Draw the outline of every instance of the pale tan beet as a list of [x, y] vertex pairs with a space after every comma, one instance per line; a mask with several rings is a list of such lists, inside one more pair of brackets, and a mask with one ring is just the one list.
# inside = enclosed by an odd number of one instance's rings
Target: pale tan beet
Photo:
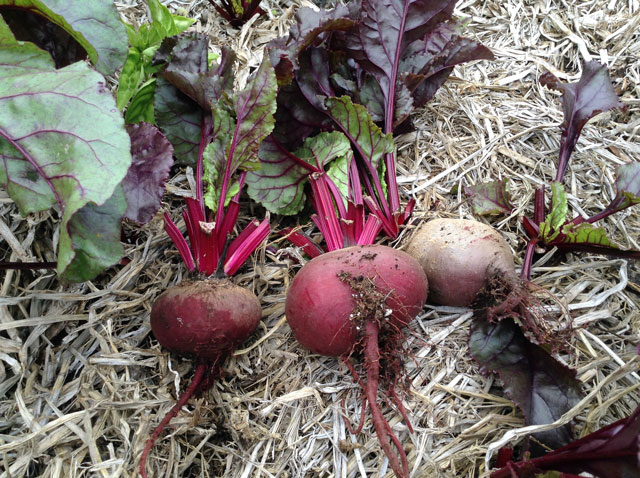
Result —
[[418, 260], [424, 270], [429, 282], [429, 301], [437, 304], [453, 306], [470, 306], [476, 295], [485, 284], [488, 277], [496, 273], [508, 280], [516, 280], [515, 268], [511, 251], [503, 237], [491, 227], [479, 222], [460, 219], [435, 219], [422, 225], [414, 235], [405, 251]]

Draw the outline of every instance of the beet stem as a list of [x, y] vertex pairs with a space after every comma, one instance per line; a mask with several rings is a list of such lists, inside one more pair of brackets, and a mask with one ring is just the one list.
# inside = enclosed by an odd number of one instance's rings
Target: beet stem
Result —
[[[386, 456], [388, 457], [390, 466], [396, 474], [398, 478], [408, 478], [409, 474], [408, 460], [405, 452], [400, 442], [393, 432], [387, 420], [385, 419], [377, 402], [377, 395], [379, 380], [380, 351], [378, 344], [379, 326], [377, 322], [373, 320], [367, 320], [365, 327], [365, 368], [367, 373], [366, 388], [366, 393], [369, 403], [372, 416], [372, 421], [381, 447]], [[397, 455], [393, 452], [389, 437], [398, 451]]]
[[147, 478], [146, 467], [147, 458], [158, 437], [169, 422], [177, 415], [180, 410], [187, 402], [198, 388], [203, 379], [207, 376], [208, 366], [205, 362], [200, 362], [196, 368], [194, 376], [191, 382], [176, 404], [164, 417], [158, 426], [154, 430], [151, 436], [147, 441], [140, 460], [140, 474], [143, 478]]

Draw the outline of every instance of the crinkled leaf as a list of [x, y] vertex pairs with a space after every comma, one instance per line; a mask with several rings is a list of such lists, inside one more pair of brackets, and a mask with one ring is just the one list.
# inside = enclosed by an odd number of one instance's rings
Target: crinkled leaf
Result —
[[[505, 319], [499, 322], [492, 323], [486, 320], [477, 320], [473, 323], [469, 340], [469, 350], [479, 364], [482, 371], [498, 373], [503, 383], [504, 390], [524, 413], [526, 425], [552, 423], [573, 407], [582, 397], [580, 382], [576, 379], [575, 372], [556, 360], [540, 346], [530, 343], [513, 319]], [[570, 439], [570, 428], [566, 426], [553, 430], [536, 434], [537, 438], [549, 446], [556, 447], [568, 443]]]
[[253, 199], [262, 204], [270, 211], [280, 214], [290, 215], [299, 212], [304, 207], [304, 186], [310, 173], [324, 171], [326, 165], [330, 164], [328, 174], [340, 189], [346, 191], [346, 175], [347, 155], [350, 151], [350, 144], [347, 138], [341, 132], [328, 132], [306, 139], [303, 146], [291, 154], [272, 138], [267, 138], [262, 144], [259, 151], [260, 169], [248, 173], [246, 181], [248, 186], [248, 193]]
[[272, 131], [275, 123], [274, 114], [276, 110], [276, 97], [277, 83], [274, 70], [268, 58], [265, 58], [254, 76], [243, 90], [233, 95], [232, 106], [227, 105], [226, 98], [221, 99], [213, 109], [214, 129], [214, 142], [208, 147], [212, 150], [204, 159], [205, 181], [207, 185], [206, 196], [207, 206], [214, 211], [217, 209], [217, 197], [221, 195], [222, 184], [230, 178], [239, 169], [250, 171], [259, 168], [258, 150], [262, 142]]
[[[423, 38], [409, 44], [400, 63], [400, 70], [404, 76], [404, 82], [411, 92], [413, 99], [414, 107], [420, 107], [432, 98], [435, 93], [446, 80], [455, 65], [481, 59], [490, 60], [495, 58], [489, 49], [477, 42], [460, 36], [460, 27], [453, 23], [440, 23]], [[398, 119], [402, 119], [401, 115], [395, 114]], [[396, 104], [396, 109], [400, 105]]]
[[509, 187], [509, 179], [502, 179], [502, 180], [480, 183], [470, 186], [464, 186], [464, 193], [470, 200], [475, 214], [482, 215], [486, 215], [509, 214], [513, 209]]
[[557, 180], [561, 180], [564, 176], [569, 158], [576, 145], [583, 127], [591, 118], [600, 113], [613, 109], [624, 109], [624, 104], [619, 101], [611, 83], [606, 66], [593, 61], [584, 62], [581, 78], [577, 83], [561, 83], [555, 76], [548, 72], [541, 76], [540, 80], [541, 84], [559, 91], [563, 92], [563, 102], [564, 120], [562, 124], [562, 142], [559, 159]]
[[[131, 162], [130, 141], [112, 95], [106, 87], [104, 78], [82, 61], [59, 70], [47, 69], [47, 63], [25, 44], [25, 48], [11, 49], [0, 47], [0, 136], [2, 158], [0, 180], [24, 215], [57, 204], [62, 216], [62, 223], [58, 256], [58, 273], [69, 280], [78, 275], [66, 273], [76, 254], [74, 232], [68, 228], [69, 222], [79, 210], [89, 203], [102, 205], [109, 199], [124, 176]], [[105, 249], [110, 238], [105, 237]]]
[[[99, 206], [92, 202], [85, 205], [71, 217], [66, 226], [67, 233], [61, 233], [60, 238], [58, 258], [60, 279], [66, 282], [81, 282], [93, 279], [103, 270], [117, 263], [124, 254], [124, 248], [120, 242], [121, 228], [121, 220], [127, 206], [123, 191], [121, 186], [117, 186], [112, 196], [103, 204]], [[60, 262], [69, 264], [64, 271], [60, 271]]]
[[156, 82], [153, 107], [156, 124], [172, 144], [177, 163], [195, 166], [200, 142], [202, 111], [198, 104], [182, 93], [164, 78], [158, 77]]
[[261, 204], [270, 211], [278, 214], [291, 215], [300, 212], [304, 206], [304, 189], [311, 167], [301, 164], [279, 143], [270, 136], [264, 140], [259, 149], [260, 169], [248, 173], [246, 178], [247, 192], [252, 199]]
[[615, 183], [617, 191], [616, 196], [613, 202], [615, 205], [615, 211], [619, 211], [633, 205], [640, 204], [640, 163], [636, 162], [617, 167], [617, 175]]
[[17, 40], [31, 42], [51, 55], [57, 68], [61, 68], [70, 64], [87, 58], [87, 53], [75, 39], [59, 26], [42, 16], [27, 10], [4, 7], [0, 7], [0, 13], [11, 29]]
[[361, 105], [354, 104], [349, 97], [345, 96], [337, 98], [327, 98], [326, 105], [333, 119], [337, 123], [353, 144], [357, 146], [359, 152], [377, 169], [381, 160], [385, 154], [393, 152], [394, 149], [393, 138], [391, 134], [383, 134], [382, 130], [374, 123], [366, 108]]
[[277, 95], [277, 109], [275, 114], [276, 122], [273, 133], [278, 142], [292, 149], [300, 146], [305, 138], [311, 135], [316, 131], [322, 130], [331, 129], [332, 123], [330, 119], [327, 115], [313, 107], [305, 98], [302, 94], [297, 84], [294, 83], [280, 88]]
[[113, 3], [99, 0], [84, 0], [80, 9], [79, 3], [66, 0], [0, 0], [0, 7], [9, 6], [27, 9], [41, 15], [62, 28], [74, 38], [86, 51], [91, 61], [102, 74], [111, 74], [123, 65], [127, 55], [127, 38], [125, 28]]
[[173, 146], [156, 127], [148, 123], [127, 125], [127, 131], [131, 139], [131, 145], [132, 163], [122, 183], [127, 205], [125, 217], [142, 224], [147, 223], [156, 213], [160, 207], [162, 198], [165, 188], [165, 182], [169, 175], [170, 169], [173, 164]]
[[575, 475], [579, 473], [588, 473], [599, 478], [637, 478], [640, 474], [640, 405], [630, 416], [617, 421], [545, 455], [534, 459], [508, 463], [505, 467], [492, 473], [490, 478], [497, 478], [554, 476], [540, 473], [551, 470]]
[[319, 43], [324, 37], [326, 32], [348, 29], [355, 25], [354, 19], [349, 18], [349, 11], [345, 6], [338, 4], [335, 9], [328, 11], [324, 10], [316, 11], [307, 7], [301, 8], [295, 15], [296, 22], [292, 25], [288, 37], [275, 40], [269, 44], [269, 53], [271, 61], [275, 68], [277, 79], [280, 85], [289, 84], [294, 76], [294, 69], [298, 69], [298, 55], [308, 47], [315, 43]]
[[552, 190], [552, 199], [551, 210], [547, 217], [540, 225], [540, 237], [546, 242], [552, 242], [561, 232], [562, 227], [566, 221], [568, 210], [568, 206], [566, 194], [561, 183], [557, 182], [553, 182], [551, 186]]
[[183, 93], [199, 104], [204, 111], [211, 112], [211, 104], [216, 102], [221, 96], [223, 91], [231, 89], [234, 81], [233, 68], [236, 56], [231, 49], [223, 46], [220, 61], [216, 69], [208, 70], [208, 59], [205, 42], [205, 47], [202, 51], [203, 55], [198, 65], [193, 61], [186, 65], [174, 60], [180, 56], [174, 51], [173, 59], [164, 71], [164, 77]]
[[125, 115], [125, 121], [127, 124], [143, 122], [151, 123], [155, 123], [154, 104], [154, 98], [156, 86], [156, 78], [152, 78], [138, 88], [127, 109]]

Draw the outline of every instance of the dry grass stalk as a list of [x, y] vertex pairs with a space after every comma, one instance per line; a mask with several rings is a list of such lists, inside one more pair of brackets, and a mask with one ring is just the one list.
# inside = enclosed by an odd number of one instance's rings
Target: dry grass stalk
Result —
[[[614, 166], [630, 160], [640, 161], [640, 27], [639, 0], [460, 0], [457, 15], [468, 24], [466, 32], [494, 50], [498, 59], [460, 67], [428, 106], [414, 116], [419, 130], [398, 140], [400, 184], [405, 198], [416, 197], [419, 206], [411, 225], [436, 216], [472, 217], [464, 198], [448, 193], [453, 186], [509, 176], [517, 206], [512, 216], [494, 220], [521, 260], [523, 248], [519, 216], [531, 211], [533, 190], [541, 179], [552, 179], [562, 117], [557, 97], [535, 81], [546, 70], [565, 80], [576, 80], [581, 60], [593, 59], [608, 63], [617, 90], [629, 108], [626, 116], [605, 114], [585, 127], [568, 175], [571, 207], [588, 211], [599, 209], [611, 197]], [[188, 360], [176, 360], [158, 347], [149, 335], [149, 309], [155, 297], [169, 285], [181, 281], [185, 271], [158, 218], [141, 229], [127, 228], [136, 241], [127, 248], [128, 265], [111, 269], [94, 282], [62, 287], [51, 271], [7, 272], [0, 282], [0, 477], [134, 477], [145, 439], [170, 406], [193, 368]], [[348, 416], [359, 417], [359, 396], [344, 366], [334, 359], [314, 356], [297, 345], [283, 319], [284, 294], [297, 268], [289, 257], [300, 254], [278, 238], [273, 241], [280, 250], [276, 255], [262, 248], [237, 280], [256, 291], [264, 306], [264, 321], [255, 336], [225, 365], [225, 378], [181, 413], [152, 452], [149, 469], [157, 476], [370, 478], [387, 469], [369, 423], [358, 437], [347, 433], [339, 400], [345, 397]], [[470, 314], [467, 310], [427, 306], [413, 327], [408, 346], [414, 358], [406, 364], [414, 388], [405, 401], [416, 433], [411, 434], [390, 407], [386, 416], [407, 447], [414, 477], [486, 477], [486, 461], [500, 444], [514, 443], [526, 432], [519, 411], [503, 396], [499, 380], [482, 376], [468, 354], [466, 342]], [[634, 350], [640, 327], [640, 266], [590, 255], [560, 257], [552, 251], [534, 265], [535, 283], [557, 295], [578, 330], [572, 342], [573, 355], [564, 357], [576, 369], [588, 395], [566, 416], [575, 418], [578, 432], [586, 434], [633, 411], [640, 382]], [[215, 49], [227, 44], [239, 51], [239, 83], [258, 64], [266, 42], [285, 33], [300, 2], [264, 0], [265, 17], [255, 18], [238, 32], [216, 17], [206, 0], [172, 0], [164, 2], [179, 13], [199, 18], [194, 28], [210, 35]], [[46, 212], [21, 219], [11, 200], [0, 191], [0, 255], [3, 260], [54, 260], [57, 217]], [[639, 247], [640, 215], [636, 207], [605, 222], [608, 231], [622, 246]], [[187, 186], [184, 174], [173, 177], [166, 200], [174, 217]], [[116, 3], [126, 21], [145, 22], [145, 10], [137, 0], [120, 0]], [[409, 225], [397, 243], [412, 233]]]

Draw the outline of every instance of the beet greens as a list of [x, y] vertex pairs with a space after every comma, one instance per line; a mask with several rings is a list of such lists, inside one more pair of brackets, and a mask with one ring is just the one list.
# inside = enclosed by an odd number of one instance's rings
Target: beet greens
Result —
[[425, 104], [448, 77], [455, 65], [473, 60], [493, 58], [490, 51], [478, 43], [460, 36], [460, 30], [452, 16], [455, 0], [444, 0], [428, 3], [409, 0], [401, 1], [365, 0], [352, 2], [347, 7], [339, 6], [329, 12], [301, 9], [296, 16], [297, 21], [286, 38], [280, 38], [270, 44], [270, 53], [281, 87], [278, 94], [278, 111], [274, 137], [283, 145], [295, 148], [307, 137], [322, 131], [340, 131], [348, 137], [352, 145], [359, 181], [364, 191], [363, 200], [369, 210], [378, 217], [386, 234], [394, 238], [412, 211], [413, 200], [402, 209], [396, 182], [395, 152], [387, 150], [381, 157], [361, 142], [362, 136], [355, 133], [348, 114], [336, 114], [337, 102], [346, 110], [354, 109], [347, 102], [364, 107], [384, 136], [410, 129], [409, 113]]

